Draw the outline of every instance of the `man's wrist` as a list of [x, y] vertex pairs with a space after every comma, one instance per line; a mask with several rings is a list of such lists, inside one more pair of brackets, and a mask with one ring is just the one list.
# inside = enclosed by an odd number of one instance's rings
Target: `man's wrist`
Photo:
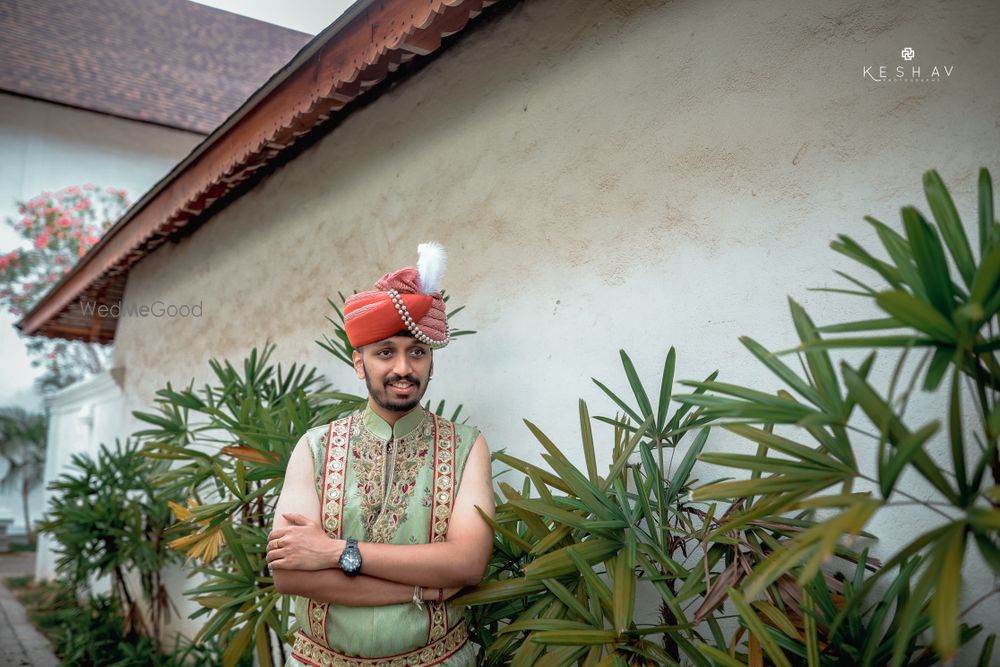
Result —
[[329, 567], [340, 569], [340, 558], [346, 544], [346, 540], [331, 538], [330, 540], [329, 555]]

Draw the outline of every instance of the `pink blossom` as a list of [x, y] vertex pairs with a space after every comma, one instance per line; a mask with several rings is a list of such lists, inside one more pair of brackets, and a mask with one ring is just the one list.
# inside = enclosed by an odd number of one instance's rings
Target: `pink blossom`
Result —
[[71, 220], [67, 216], [63, 215], [57, 222], [60, 226], [65, 228], [70, 226]]
[[37, 237], [34, 244], [37, 249], [42, 249], [46, 247], [49, 241], [49, 235], [48, 231], [44, 231], [42, 234]]

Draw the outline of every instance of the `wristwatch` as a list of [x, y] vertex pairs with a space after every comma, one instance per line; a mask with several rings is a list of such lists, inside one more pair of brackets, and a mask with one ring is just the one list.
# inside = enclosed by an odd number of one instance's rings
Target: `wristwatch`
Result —
[[356, 576], [359, 572], [362, 562], [361, 553], [357, 545], [357, 540], [353, 538], [347, 538], [346, 543], [339, 560], [339, 565], [345, 575], [352, 576]]

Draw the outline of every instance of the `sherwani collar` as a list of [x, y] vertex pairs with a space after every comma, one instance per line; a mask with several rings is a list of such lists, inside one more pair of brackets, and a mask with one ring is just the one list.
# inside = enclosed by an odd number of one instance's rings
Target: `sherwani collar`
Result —
[[400, 418], [391, 426], [380, 416], [367, 403], [362, 416], [365, 427], [377, 437], [383, 440], [400, 439], [411, 433], [421, 425], [425, 416], [425, 412], [422, 406], [418, 405]]

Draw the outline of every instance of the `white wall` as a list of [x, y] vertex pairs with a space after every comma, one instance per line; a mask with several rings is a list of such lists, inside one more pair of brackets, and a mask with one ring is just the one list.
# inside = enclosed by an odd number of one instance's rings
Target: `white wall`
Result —
[[[569, 0], [527, 0], [340, 125], [335, 131], [181, 243], [165, 245], [131, 272], [125, 299], [137, 303], [204, 304], [202, 318], [124, 319], [118, 329], [116, 363], [130, 368], [125, 387], [130, 410], [145, 409], [164, 383], [206, 382], [211, 358], [239, 360], [254, 346], [278, 342], [277, 361], [318, 365], [340, 388], [362, 392], [364, 386], [313, 342], [328, 328], [326, 298], [368, 286], [383, 273], [414, 263], [418, 241], [437, 238], [451, 253], [444, 285], [466, 310], [454, 323], [480, 331], [436, 354], [436, 375], [428, 396], [461, 404], [493, 448], [541, 463], [538, 446], [520, 420], [533, 420], [582, 465], [575, 400], [583, 396], [597, 415], [614, 411], [590, 380], [593, 376], [625, 391], [617, 350], [626, 347], [649, 385], [655, 384], [668, 346], [678, 347], [678, 379], [700, 379], [719, 368], [725, 380], [773, 390], [780, 386], [737, 341], [746, 334], [775, 350], [795, 343], [785, 295], [800, 301], [820, 324], [874, 315], [856, 299], [807, 291], [807, 287], [844, 286], [832, 269], [857, 270], [827, 247], [837, 233], [848, 233], [873, 247], [866, 213], [897, 226], [899, 206], [914, 203], [926, 211], [920, 178], [928, 168], [938, 168], [972, 229], [977, 169], [986, 164], [1000, 178], [1000, 145], [995, 140], [1000, 101], [993, 36], [1000, 25], [1000, 5], [993, 2], [832, 2], [780, 3], [654, 2], [581, 3]], [[954, 65], [951, 76], [937, 82], [873, 82], [862, 76], [865, 65], [896, 65], [905, 46], [916, 49], [919, 64]], [[871, 528], [884, 536], [880, 554], [891, 553], [929, 518], [918, 512], [876, 520]], [[979, 563], [971, 562], [965, 604], [993, 581]], [[977, 608], [973, 621], [1000, 617], [997, 597]], [[607, 431], [600, 431], [599, 466], [611, 459]], [[926, 400], [909, 413], [918, 424], [935, 404]], [[715, 449], [746, 445], [712, 437]]]
[[[72, 466], [72, 455], [78, 454], [96, 457], [102, 443], [113, 450], [116, 438], [125, 439], [122, 435], [125, 421], [125, 403], [122, 391], [124, 369], [117, 368], [100, 374], [46, 397], [45, 403], [50, 415], [46, 456], [45, 481], [30, 506], [41, 515], [54, 493], [44, 487], [64, 474], [79, 474], [79, 470]], [[55, 578], [57, 556], [53, 549], [53, 541], [48, 534], [39, 535], [35, 568], [35, 577], [47, 579]]]
[[[25, 201], [45, 191], [55, 192], [65, 187], [90, 183], [100, 186], [124, 188], [133, 203], [202, 140], [200, 135], [6, 94], [0, 94], [0, 220], [19, 220], [16, 201]], [[18, 318], [3, 310], [0, 314], [0, 405], [18, 405], [34, 411], [42, 411], [42, 398], [31, 385], [42, 369], [31, 366], [23, 338], [14, 326]], [[19, 491], [0, 492], [0, 518], [13, 518], [12, 534], [24, 532], [22, 504]], [[0, 252], [9, 252], [25, 242], [5, 223], [0, 225]], [[37, 487], [29, 498], [29, 510], [32, 522], [42, 516], [41, 487]], [[0, 470], [8, 465], [0, 461]]]

